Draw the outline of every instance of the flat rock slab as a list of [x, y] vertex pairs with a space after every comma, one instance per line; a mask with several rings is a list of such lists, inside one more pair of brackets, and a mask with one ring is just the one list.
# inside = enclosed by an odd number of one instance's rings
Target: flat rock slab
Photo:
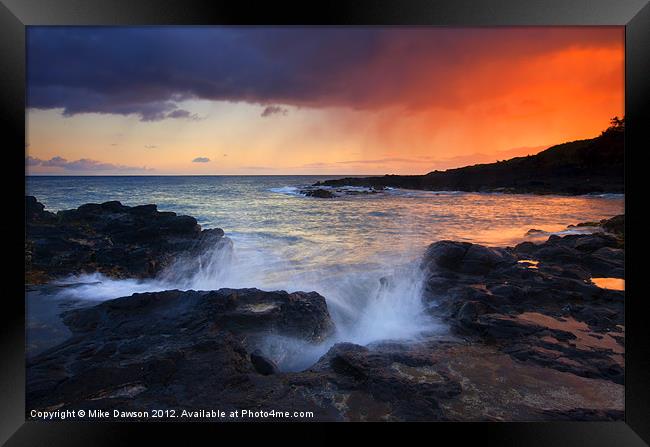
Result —
[[422, 266], [426, 273], [425, 300], [431, 304], [430, 312], [448, 322], [453, 332], [475, 342], [491, 344], [517, 360], [584, 377], [611, 381], [622, 385], [624, 378], [624, 290], [612, 290], [599, 287], [591, 280], [597, 277], [623, 277], [624, 269], [623, 240], [621, 235], [598, 233], [585, 235], [551, 236], [542, 244], [526, 242], [511, 248], [489, 248], [467, 243], [443, 241], [432, 244], [425, 253]]
[[[273, 333], [318, 343], [332, 332], [333, 326], [324, 298], [316, 293], [265, 292], [255, 289], [222, 289], [210, 292], [176, 291], [138, 294], [105, 302], [91, 308], [70, 311], [63, 314], [64, 320], [74, 335], [69, 340], [36, 356], [27, 363], [27, 405], [32, 408], [67, 407], [104, 404], [109, 407], [131, 403], [131, 407], [155, 408], [181, 404], [189, 406], [218, 402], [232, 385], [246, 380], [247, 375], [258, 375], [249, 355], [257, 339]], [[235, 386], [229, 399], [243, 406], [248, 392], [237, 393]]]

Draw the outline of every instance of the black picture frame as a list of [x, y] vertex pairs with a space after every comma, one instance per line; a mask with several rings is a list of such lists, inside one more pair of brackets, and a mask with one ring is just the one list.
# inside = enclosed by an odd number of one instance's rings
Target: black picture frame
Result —
[[[5, 176], [13, 174], [3, 196], [5, 239], [5, 263], [2, 293], [0, 360], [0, 441], [9, 446], [28, 445], [121, 445], [138, 442], [132, 437], [155, 436], [168, 440], [181, 439], [186, 443], [188, 433], [207, 435], [214, 441], [224, 440], [224, 430], [242, 430], [241, 424], [204, 424], [37, 422], [25, 422], [25, 313], [22, 286], [24, 247], [17, 235], [24, 230], [24, 153], [19, 153], [25, 139], [25, 28], [31, 25], [386, 25], [478, 26], [621, 25], [626, 29], [625, 96], [626, 108], [625, 163], [626, 215], [642, 213], [643, 188], [642, 156], [650, 147], [647, 126], [650, 121], [650, 6], [647, 0], [369, 0], [285, 4], [269, 2], [178, 0], [0, 0], [0, 112], [6, 127], [4, 138]], [[454, 444], [470, 436], [499, 445], [619, 445], [641, 446], [650, 441], [650, 355], [646, 339], [648, 315], [644, 311], [642, 289], [642, 263], [631, 263], [630, 253], [640, 252], [644, 236], [633, 229], [634, 217], [626, 220], [626, 331], [625, 422], [452, 423], [418, 424], [417, 428], [433, 440], [453, 439]], [[373, 424], [370, 431], [383, 437], [389, 426], [411, 430], [414, 424]], [[258, 431], [266, 433], [287, 427], [278, 423], [265, 425]], [[330, 432], [332, 425], [317, 424], [317, 432]], [[308, 433], [307, 442], [314, 438], [313, 424], [309, 424]], [[346, 429], [356, 424], [336, 424]]]

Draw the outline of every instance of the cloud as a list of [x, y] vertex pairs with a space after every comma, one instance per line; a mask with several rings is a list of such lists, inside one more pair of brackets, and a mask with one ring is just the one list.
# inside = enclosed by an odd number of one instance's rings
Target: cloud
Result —
[[197, 157], [192, 160], [193, 163], [206, 163], [210, 162], [210, 159], [206, 157]]
[[74, 161], [69, 161], [62, 157], [56, 156], [48, 160], [44, 160], [36, 157], [26, 156], [26, 165], [31, 167], [58, 168], [67, 171], [89, 172], [106, 171], [133, 172], [139, 172], [152, 171], [153, 169], [145, 167], [139, 167], [116, 164], [102, 162], [95, 160], [84, 158]]
[[[61, 109], [66, 117], [81, 113], [105, 113], [136, 116], [143, 121], [157, 121], [165, 119], [198, 119], [195, 115], [179, 106], [183, 101], [193, 99], [236, 101], [258, 104], [281, 104], [314, 107], [349, 107], [357, 109], [374, 109], [396, 106], [414, 109], [425, 107], [469, 107], [483, 96], [498, 96], [510, 84], [509, 70], [520, 61], [544, 57], [571, 48], [623, 48], [623, 27], [405, 28], [297, 28], [161, 27], [30, 27], [27, 31], [27, 102], [31, 109]], [[485, 67], [500, 74], [481, 87], [480, 71]], [[274, 115], [277, 106], [267, 106], [261, 115]]]
[[26, 165], [29, 166], [39, 166], [42, 164], [42, 160], [31, 156], [27, 156], [26, 159]]
[[191, 120], [196, 121], [200, 120], [199, 116], [188, 111], [183, 109], [175, 109], [167, 114], [165, 118], [183, 119], [187, 119]]
[[270, 105], [272, 106], [269, 106], [265, 107], [261, 114], [261, 117], [268, 117], [274, 115], [285, 115], [285, 117], [288, 113], [288, 109], [278, 106]]
[[53, 157], [49, 160], [43, 160], [41, 163], [42, 166], [49, 167], [66, 167], [68, 163], [66, 159], [59, 156], [54, 156], [56, 157]]

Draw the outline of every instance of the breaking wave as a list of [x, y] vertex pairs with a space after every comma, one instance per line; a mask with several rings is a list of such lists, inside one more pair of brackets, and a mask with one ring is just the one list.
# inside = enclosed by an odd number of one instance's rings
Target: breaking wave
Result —
[[442, 326], [426, 313], [422, 302], [423, 274], [414, 261], [397, 267], [387, 268], [386, 264], [376, 263], [374, 269], [368, 269], [368, 263], [358, 267], [310, 270], [301, 269], [272, 249], [259, 248], [259, 244], [243, 244], [240, 250], [230, 238], [224, 238], [194, 258], [180, 257], [153, 280], [112, 279], [100, 274], [93, 274], [71, 277], [57, 283], [62, 287], [57, 296], [79, 300], [102, 301], [136, 293], [151, 292], [173, 289], [190, 290], [215, 290], [221, 288], [246, 288], [255, 287], [263, 290], [316, 291], [326, 298], [336, 329], [334, 334], [322, 344], [318, 345], [281, 336], [269, 336], [261, 348], [285, 370], [299, 370], [310, 366], [334, 344], [342, 341], [365, 345], [380, 341], [415, 340], [424, 333], [442, 331]]

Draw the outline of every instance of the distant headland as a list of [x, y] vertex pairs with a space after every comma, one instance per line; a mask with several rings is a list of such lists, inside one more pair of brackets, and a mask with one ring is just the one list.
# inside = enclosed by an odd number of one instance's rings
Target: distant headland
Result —
[[463, 191], [576, 195], [594, 193], [624, 193], [624, 135], [625, 123], [624, 119], [612, 118], [610, 127], [595, 138], [569, 142], [553, 146], [537, 154], [486, 164], [481, 164], [442, 171], [435, 171], [422, 175], [390, 175], [370, 177], [352, 177], [318, 182], [313, 186], [362, 186], [376, 188], [388, 187], [425, 190], [450, 190]]

